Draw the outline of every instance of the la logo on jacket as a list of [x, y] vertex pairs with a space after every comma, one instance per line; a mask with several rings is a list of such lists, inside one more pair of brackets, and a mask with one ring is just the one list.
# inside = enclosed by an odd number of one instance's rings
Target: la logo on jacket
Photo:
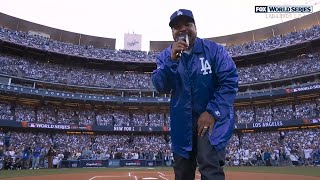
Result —
[[198, 59], [202, 60], [201, 61], [201, 67], [202, 65], [201, 71], [203, 71], [203, 75], [211, 74], [212, 73], [211, 66], [208, 61], [209, 60], [204, 60], [204, 58], [202, 57]]

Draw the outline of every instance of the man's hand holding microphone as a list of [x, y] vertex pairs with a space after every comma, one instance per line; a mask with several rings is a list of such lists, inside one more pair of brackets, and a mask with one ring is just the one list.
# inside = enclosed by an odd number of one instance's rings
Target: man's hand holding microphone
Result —
[[171, 53], [171, 59], [174, 60], [178, 60], [181, 56], [183, 52], [184, 51], [188, 49], [189, 47], [189, 38], [187, 33], [181, 33], [176, 39], [172, 46]]

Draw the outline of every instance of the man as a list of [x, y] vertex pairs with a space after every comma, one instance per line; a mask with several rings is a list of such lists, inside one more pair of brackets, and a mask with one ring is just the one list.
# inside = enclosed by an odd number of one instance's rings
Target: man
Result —
[[172, 35], [175, 42], [158, 55], [157, 60], [157, 68], [152, 75], [152, 82], [156, 89], [160, 93], [166, 93], [171, 92], [170, 112], [172, 148], [175, 162], [173, 166], [176, 180], [190, 180], [195, 178], [195, 171], [198, 162], [201, 175], [201, 179], [218, 180], [225, 179], [223, 168], [226, 147], [233, 131], [234, 121], [233, 103], [238, 89], [238, 77], [235, 64], [224, 48], [216, 43], [206, 40], [197, 37], [197, 32], [193, 14], [190, 10], [180, 9], [171, 15], [169, 25], [172, 31]]
[[53, 157], [55, 156], [56, 150], [55, 150], [53, 145], [50, 145], [50, 146], [47, 153], [48, 159], [48, 168], [53, 168]]
[[40, 144], [34, 144], [34, 147], [32, 153], [33, 157], [32, 155], [32, 167], [29, 169], [39, 169], [39, 162], [40, 158], [41, 148], [39, 145]]
[[30, 146], [25, 146], [24, 151], [23, 149], [22, 162], [23, 160], [22, 165], [23, 163], [22, 167], [25, 169], [28, 169], [30, 164], [30, 157], [31, 151], [32, 151]]

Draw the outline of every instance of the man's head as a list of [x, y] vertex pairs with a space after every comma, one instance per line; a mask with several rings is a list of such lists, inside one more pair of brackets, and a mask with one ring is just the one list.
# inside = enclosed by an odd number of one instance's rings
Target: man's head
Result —
[[190, 46], [192, 46], [197, 36], [197, 32], [193, 15], [192, 11], [184, 9], [180, 9], [176, 11], [171, 15], [169, 25], [171, 27], [172, 31], [172, 35], [174, 40], [176, 40], [178, 35], [183, 33], [187, 33], [189, 37]]

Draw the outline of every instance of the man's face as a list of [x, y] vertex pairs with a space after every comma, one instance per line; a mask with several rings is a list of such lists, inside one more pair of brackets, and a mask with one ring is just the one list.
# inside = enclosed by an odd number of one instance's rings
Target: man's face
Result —
[[172, 30], [172, 35], [174, 40], [176, 39], [179, 34], [184, 33], [188, 34], [189, 38], [190, 48], [193, 45], [197, 36], [197, 32], [195, 24], [186, 17], [180, 17], [180, 19], [173, 25]]

